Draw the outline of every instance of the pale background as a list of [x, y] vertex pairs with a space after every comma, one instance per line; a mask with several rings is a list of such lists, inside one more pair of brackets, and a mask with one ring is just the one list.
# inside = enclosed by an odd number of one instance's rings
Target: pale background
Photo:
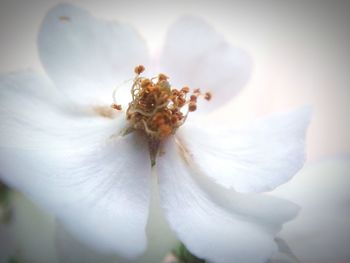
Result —
[[[343, 155], [348, 153], [350, 148], [349, 134], [350, 128], [349, 108], [350, 88], [350, 1], [298, 1], [284, 1], [280, 0], [270, 1], [166, 1], [138, 1], [134, 0], [122, 1], [107, 1], [75, 0], [70, 2], [87, 9], [96, 16], [130, 23], [137, 28], [148, 42], [153, 53], [160, 48], [168, 26], [182, 14], [192, 14], [202, 16], [219, 31], [223, 33], [231, 43], [247, 50], [253, 57], [255, 66], [252, 78], [244, 91], [228, 107], [229, 111], [219, 116], [222, 120], [229, 119], [236, 122], [249, 120], [255, 117], [279, 110], [284, 110], [307, 103], [313, 106], [314, 112], [312, 124], [308, 134], [308, 160], [312, 161], [335, 155]], [[47, 0], [0, 0], [0, 72], [4, 73], [25, 68], [32, 68], [43, 72], [38, 57], [36, 38], [39, 25], [48, 9], [61, 1]]]
[[[188, 0], [138, 1], [134, 0], [122, 1], [107, 1], [75, 0], [70, 2], [87, 9], [96, 16], [130, 23], [137, 28], [149, 44], [151, 51], [155, 53], [160, 49], [168, 27], [174, 21], [183, 14], [193, 14], [203, 17], [219, 31], [223, 33], [231, 43], [247, 50], [253, 58], [255, 66], [252, 77], [245, 90], [217, 116], [219, 120], [237, 123], [248, 121], [258, 116], [307, 104], [312, 105], [314, 114], [307, 140], [308, 162], [315, 163], [329, 158], [349, 156], [350, 144], [349, 138], [350, 130], [349, 106], [350, 94], [350, 1], [277, 0], [273, 1], [200, 1]], [[48, 9], [61, 1], [47, 0], [0, 0], [0, 74], [31, 68], [43, 73], [38, 56], [36, 41], [39, 26]], [[35, 255], [40, 250], [42, 261], [35, 262], [48, 262], [45, 258], [50, 258], [50, 253], [55, 253], [55, 247], [52, 242], [54, 227], [53, 219], [44, 220], [42, 215], [34, 217], [35, 209], [28, 204], [26, 200], [17, 200], [15, 207], [18, 221], [24, 221], [16, 224], [16, 228], [22, 248]], [[324, 235], [333, 235], [338, 240], [343, 230], [343, 225], [337, 225], [331, 221], [326, 224]], [[327, 173], [334, 174], [334, 169], [326, 169], [322, 166], [315, 174]], [[322, 217], [310, 218], [310, 226], [322, 221]], [[293, 249], [298, 252], [305, 250], [301, 241], [299, 249], [294, 243]], [[341, 188], [337, 186], [330, 192], [337, 194]], [[344, 246], [330, 249], [338, 253]], [[295, 232], [300, 227], [297, 223], [291, 230]], [[332, 215], [332, 211], [325, 210], [323, 215]], [[333, 246], [339, 247], [343, 239]], [[337, 209], [336, 220], [341, 215]], [[307, 170], [303, 172], [309, 175], [312, 171]], [[296, 239], [297, 246], [301, 240]], [[29, 258], [25, 251], [21, 252]], [[344, 173], [349, 173], [347, 168]]]

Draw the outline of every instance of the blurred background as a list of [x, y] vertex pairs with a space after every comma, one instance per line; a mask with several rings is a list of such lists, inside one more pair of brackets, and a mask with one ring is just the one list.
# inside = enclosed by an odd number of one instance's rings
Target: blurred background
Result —
[[[151, 1], [132, 0], [124, 1], [119, 0], [109, 1], [74, 0], [70, 2], [88, 10], [97, 17], [125, 22], [134, 26], [148, 42], [151, 53], [156, 54], [161, 48], [168, 26], [184, 13], [200, 16], [224, 35], [231, 44], [247, 50], [252, 56], [254, 63], [253, 74], [246, 88], [230, 103], [222, 110], [227, 113], [218, 115], [219, 119], [235, 122], [244, 122], [277, 111], [281, 111], [307, 104], [313, 106], [313, 117], [307, 139], [307, 166], [316, 165], [319, 173], [326, 171], [330, 174], [334, 173], [329, 166], [342, 171], [342, 176], [350, 175], [348, 165], [350, 146], [350, 119], [349, 115], [350, 101], [350, 1], [345, 0], [325, 1], [286, 0], [248, 1], [165, 0]], [[38, 57], [36, 39], [40, 24], [47, 11], [61, 1], [47, 0], [0, 0], [0, 73], [6, 73], [29, 68], [44, 72]], [[333, 190], [335, 195], [338, 190], [335, 185]], [[307, 168], [307, 172], [315, 168]], [[347, 213], [345, 219], [350, 220]], [[341, 260], [347, 260], [345, 255]], [[350, 247], [350, 243], [344, 247]]]

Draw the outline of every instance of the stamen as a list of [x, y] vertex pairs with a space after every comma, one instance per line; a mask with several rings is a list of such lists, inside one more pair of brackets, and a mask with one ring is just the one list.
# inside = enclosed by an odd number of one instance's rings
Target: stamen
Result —
[[204, 97], [207, 101], [211, 100], [212, 96], [213, 95], [209, 92], [206, 92]]
[[160, 73], [158, 76], [159, 81], [164, 81], [168, 79], [168, 77], [164, 74]]
[[122, 108], [121, 105], [115, 104], [115, 103], [111, 105], [112, 108], [119, 111], [123, 109]]
[[196, 102], [191, 101], [189, 104], [189, 111], [192, 112], [196, 110], [197, 108]]
[[142, 73], [145, 69], [146, 68], [142, 65], [138, 65], [140, 66], [135, 67], [134, 72], [138, 75]]
[[191, 95], [190, 97], [190, 101], [193, 102], [197, 102], [197, 96], [195, 95]]
[[121, 83], [117, 86], [116, 87], [113, 91], [112, 93], [113, 103], [116, 104], [117, 104], [116, 97], [116, 93], [122, 85], [127, 83], [128, 82], [132, 80], [133, 79], [129, 79]]
[[184, 87], [180, 90], [186, 94], [189, 93], [190, 89], [189, 91], [189, 87], [186, 86]]
[[[174, 134], [178, 128], [184, 124], [190, 112], [196, 111], [197, 107], [197, 98], [202, 95], [200, 89], [196, 89], [191, 92], [189, 87], [185, 86], [180, 89], [172, 88], [168, 81], [169, 77], [162, 73], [155, 77], [146, 78], [139, 75], [146, 69], [142, 64], [133, 69], [136, 75], [133, 80], [131, 91], [132, 100], [129, 104], [126, 114], [129, 122], [129, 126], [126, 130], [131, 132], [137, 130], [143, 132], [147, 137], [150, 145], [152, 145], [150, 151], [152, 166], [155, 162], [155, 157], [158, 151], [158, 147], [163, 139]], [[114, 104], [110, 107], [117, 110], [121, 110], [121, 106], [116, 103], [115, 95], [115, 91], [113, 91]], [[204, 96], [205, 100], [210, 100], [211, 94], [207, 91]], [[183, 108], [188, 105], [187, 111]]]

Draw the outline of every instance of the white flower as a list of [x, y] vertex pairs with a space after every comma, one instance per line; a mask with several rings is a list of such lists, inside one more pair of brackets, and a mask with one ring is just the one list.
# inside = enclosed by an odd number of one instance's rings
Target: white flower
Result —
[[[6, 183], [24, 193], [39, 205], [52, 213], [82, 242], [103, 252], [115, 252], [132, 259], [145, 250], [147, 244], [146, 227], [150, 197], [150, 181], [152, 176], [158, 177], [161, 206], [172, 229], [193, 254], [213, 262], [265, 262], [276, 249], [273, 239], [283, 223], [296, 215], [298, 208], [289, 202], [256, 193], [270, 190], [287, 181], [302, 167], [304, 160], [304, 137], [310, 116], [309, 109], [304, 108], [260, 120], [241, 130], [189, 119], [176, 133], [163, 141], [163, 153], [158, 156], [153, 175], [150, 162], [147, 141], [136, 133], [119, 136], [128, 123], [123, 113], [112, 114], [107, 108], [112, 102], [111, 94], [115, 85], [130, 77], [130, 72], [136, 64], [149, 65], [147, 49], [140, 36], [131, 27], [94, 18], [84, 11], [70, 5], [62, 4], [52, 9], [45, 18], [38, 37], [39, 55], [50, 80], [37, 74], [28, 72], [2, 76], [0, 82], [0, 157], [1, 177]], [[168, 74], [173, 86], [186, 85], [212, 91], [213, 97], [210, 103], [199, 104], [198, 111], [209, 113], [231, 99], [247, 81], [252, 63], [245, 53], [228, 45], [221, 35], [200, 20], [192, 18], [183, 18], [170, 29], [159, 64], [162, 71]]]

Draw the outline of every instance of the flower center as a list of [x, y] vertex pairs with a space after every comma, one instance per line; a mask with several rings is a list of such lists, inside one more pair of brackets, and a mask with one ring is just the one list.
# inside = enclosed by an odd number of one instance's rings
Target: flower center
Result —
[[[138, 130], [146, 134], [149, 142], [152, 165], [154, 165], [160, 142], [164, 139], [174, 134], [179, 127], [183, 125], [186, 120], [189, 113], [197, 110], [197, 98], [203, 95], [207, 101], [211, 99], [211, 93], [207, 92], [204, 95], [198, 88], [192, 91], [186, 86], [180, 89], [172, 88], [166, 75], [162, 74], [152, 78], [141, 77], [141, 73], [145, 70], [144, 66], [140, 65], [134, 69], [136, 74], [131, 89], [132, 100], [129, 104], [126, 114], [129, 126], [124, 133], [125, 134]], [[121, 110], [121, 106], [113, 103], [112, 108], [117, 110]]]

